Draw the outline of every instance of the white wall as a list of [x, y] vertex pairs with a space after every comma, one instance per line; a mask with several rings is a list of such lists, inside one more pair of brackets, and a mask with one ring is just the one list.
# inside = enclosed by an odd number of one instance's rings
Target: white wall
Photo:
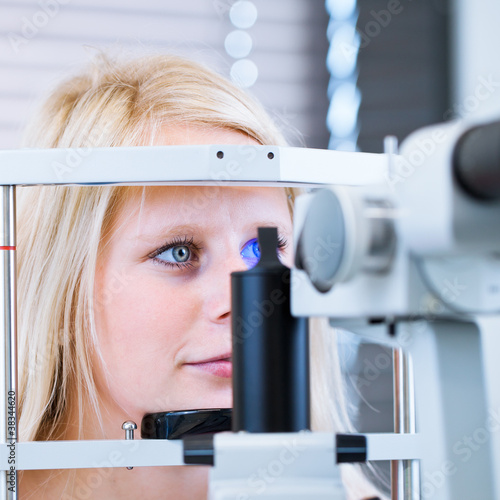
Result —
[[476, 114], [500, 117], [500, 111], [500, 2], [496, 0], [451, 0], [453, 16], [452, 43], [452, 76], [451, 80], [453, 104], [461, 116]]
[[[61, 77], [76, 70], [88, 60], [96, 49], [137, 53], [155, 51], [180, 53], [205, 62], [227, 75], [234, 60], [224, 51], [224, 38], [234, 29], [228, 15], [234, 0], [3, 0], [0, 4], [0, 148], [18, 148], [23, 127], [36, 104]], [[324, 64], [327, 48], [326, 29], [328, 18], [322, 0], [254, 0], [258, 13], [257, 23], [246, 31], [252, 36], [253, 47], [249, 56], [257, 65], [260, 75], [251, 90], [285, 126], [293, 143], [299, 142], [294, 128], [302, 132], [307, 146], [326, 147], [328, 137], [324, 123], [328, 104], [326, 94], [328, 75]]]

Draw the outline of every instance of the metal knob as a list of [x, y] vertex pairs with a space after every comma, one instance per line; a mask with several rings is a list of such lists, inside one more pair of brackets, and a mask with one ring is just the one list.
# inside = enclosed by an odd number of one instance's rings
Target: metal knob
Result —
[[133, 440], [134, 438], [134, 432], [137, 428], [137, 424], [135, 422], [131, 421], [125, 421], [122, 425], [122, 429], [125, 430], [125, 439], [130, 440], [128, 439]]
[[[133, 440], [134, 438], [134, 432], [137, 428], [137, 424], [135, 422], [131, 421], [126, 421], [122, 424], [122, 428], [125, 432], [125, 439], [128, 440]], [[128, 470], [132, 470], [134, 468], [129, 466], [130, 467], [127, 467]]]

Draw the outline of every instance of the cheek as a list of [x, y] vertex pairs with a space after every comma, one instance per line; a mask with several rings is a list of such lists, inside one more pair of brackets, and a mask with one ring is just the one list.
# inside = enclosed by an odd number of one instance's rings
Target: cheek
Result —
[[[107, 303], [101, 305], [96, 314], [96, 324], [100, 348], [107, 376], [104, 381], [102, 374], [97, 377], [98, 386], [112, 396], [121, 407], [147, 408], [162, 393], [176, 375], [176, 362], [197, 321], [196, 310], [200, 311], [195, 296], [180, 285], [171, 285], [164, 279], [153, 279], [139, 276], [122, 283], [122, 287], [112, 284], [108, 273], [107, 277], [98, 277], [95, 284], [109, 291], [113, 288], [112, 293], [106, 293]], [[189, 301], [184, 299], [190, 297]]]
[[129, 345], [136, 341], [154, 337], [169, 338], [163, 334], [167, 331], [174, 334], [180, 330], [173, 325], [190, 317], [196, 308], [195, 300], [186, 301], [182, 299], [189, 296], [194, 299], [193, 294], [188, 292], [182, 284], [173, 284], [163, 277], [150, 277], [137, 273], [122, 273], [119, 280], [117, 273], [112, 271], [104, 273], [100, 272], [96, 275], [96, 323], [100, 339], [104, 342], [118, 343], [122, 341]]

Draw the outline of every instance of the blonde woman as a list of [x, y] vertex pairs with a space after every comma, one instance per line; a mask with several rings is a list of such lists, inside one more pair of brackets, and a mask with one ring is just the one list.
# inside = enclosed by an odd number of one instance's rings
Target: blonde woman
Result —
[[[282, 261], [291, 264], [291, 206], [295, 193], [281, 188], [146, 187], [99, 186], [91, 187], [37, 187], [18, 189], [20, 440], [101, 439], [122, 439], [121, 423], [129, 419], [140, 422], [146, 412], [231, 406], [229, 273], [249, 267], [246, 257], [261, 225], [279, 227]], [[262, 108], [234, 85], [206, 68], [181, 58], [160, 55], [119, 63], [100, 58], [85, 74], [66, 81], [50, 95], [29, 130], [27, 145], [45, 148], [197, 144], [286, 144], [283, 138]], [[136, 468], [130, 471], [122, 468], [67, 471], [33, 471], [22, 474], [20, 490], [23, 499], [199, 499], [206, 498], [208, 469], [202, 467]], [[333, 335], [313, 331], [311, 336], [312, 366], [312, 420], [314, 429], [346, 431], [348, 426]], [[377, 493], [356, 469], [347, 469], [344, 476], [350, 499], [360, 499]], [[213, 360], [224, 369], [212, 371]]]

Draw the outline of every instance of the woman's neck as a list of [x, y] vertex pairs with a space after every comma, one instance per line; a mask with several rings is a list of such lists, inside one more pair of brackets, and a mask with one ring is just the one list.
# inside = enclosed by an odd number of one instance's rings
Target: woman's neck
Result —
[[208, 468], [187, 466], [173, 467], [135, 467], [131, 470], [127, 470], [125, 466], [118, 468], [84, 469], [57, 471], [25, 471], [20, 481], [20, 498], [28, 500], [52, 500], [56, 498], [63, 500], [83, 499], [102, 500], [121, 500], [143, 498], [150, 500], [164, 500], [172, 498], [178, 500], [203, 500], [207, 498], [207, 486]]
[[[163, 500], [171, 498], [178, 500], [206, 500], [207, 494], [209, 468], [200, 466], [148, 467], [135, 467], [130, 471], [123, 462], [123, 466], [106, 468], [67, 470], [42, 470], [22, 472], [19, 479], [21, 498], [28, 500], [52, 500], [56, 498], [63, 500], [81, 499], [104, 500], [122, 500], [144, 498], [151, 500]], [[90, 405], [85, 405], [86, 427], [82, 429], [71, 423], [80, 421], [75, 405], [61, 426], [60, 433], [62, 440], [77, 440], [82, 438], [86, 440], [113, 439], [124, 439], [124, 434], [121, 428], [121, 411], [117, 411], [100, 417], [88, 418], [93, 414]], [[121, 465], [119, 457], [110, 457], [109, 463]]]

